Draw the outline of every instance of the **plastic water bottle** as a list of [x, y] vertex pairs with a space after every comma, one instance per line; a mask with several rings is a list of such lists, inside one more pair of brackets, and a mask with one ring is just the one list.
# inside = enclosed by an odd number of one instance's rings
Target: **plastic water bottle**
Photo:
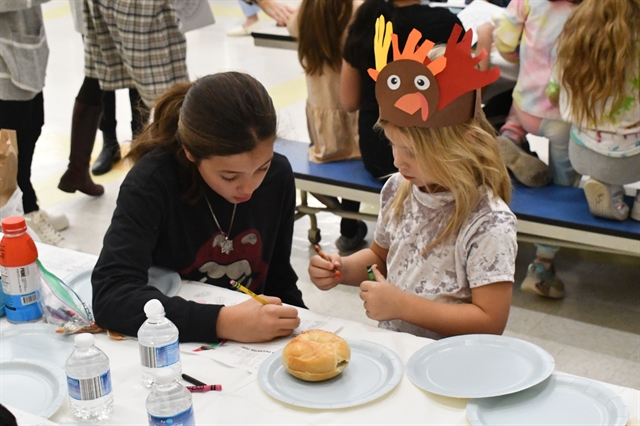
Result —
[[164, 426], [168, 425], [177, 426], [196, 426], [193, 409], [191, 393], [181, 384], [176, 379], [178, 376], [178, 371], [167, 368], [154, 371], [154, 384], [146, 402], [149, 426]]
[[142, 368], [142, 379], [147, 387], [151, 387], [154, 382], [154, 372], [163, 369], [170, 369], [174, 371], [176, 375], [181, 373], [181, 364], [179, 348], [179, 333], [177, 328], [170, 320], [166, 318], [164, 309], [160, 301], [156, 299], [152, 299], [145, 304], [144, 309], [147, 319], [137, 332], [139, 347], [140, 357]]
[[98, 420], [108, 417], [113, 408], [114, 400], [113, 396], [109, 362], [107, 355], [94, 345], [94, 335], [87, 333], [76, 335], [74, 343], [76, 348], [67, 360], [65, 368], [67, 379], [70, 407], [74, 416], [87, 420]]
[[2, 283], [1, 276], [0, 274], [0, 317], [4, 316], [5, 314], [5, 308], [4, 293], [1, 288], [2, 287]]
[[36, 261], [38, 256], [37, 249], [33, 240], [27, 232], [26, 220], [20, 216], [11, 216], [2, 220], [2, 230], [4, 235], [0, 241], [0, 278], [4, 295], [5, 310], [8, 321], [14, 323], [24, 323], [37, 321], [41, 319], [43, 314], [38, 302], [40, 297], [41, 279]]

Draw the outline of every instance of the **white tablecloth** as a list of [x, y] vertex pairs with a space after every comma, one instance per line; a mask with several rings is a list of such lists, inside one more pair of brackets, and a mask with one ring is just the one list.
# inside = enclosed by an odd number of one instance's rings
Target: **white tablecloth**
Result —
[[[467, 400], [439, 396], [422, 390], [416, 386], [404, 375], [398, 386], [386, 395], [374, 401], [357, 407], [334, 410], [307, 409], [284, 404], [266, 394], [261, 388], [257, 380], [257, 375], [242, 368], [234, 368], [204, 356], [191, 353], [181, 352], [183, 372], [210, 384], [222, 384], [223, 392], [193, 393], [195, 417], [198, 425], [254, 424], [267, 425], [311, 425], [330, 424], [371, 425], [375, 424], [404, 425], [468, 425], [465, 408]], [[147, 425], [145, 403], [149, 390], [142, 385], [137, 341], [133, 339], [120, 341], [112, 340], [105, 333], [96, 335], [96, 343], [110, 358], [115, 404], [111, 417], [99, 424], [112, 424]], [[347, 320], [333, 319], [343, 326], [337, 333], [348, 339], [366, 340], [388, 347], [398, 355], [405, 366], [412, 354], [433, 341], [408, 334], [388, 331]], [[95, 257], [66, 250], [39, 245], [41, 260], [45, 266], [58, 276], [63, 277], [75, 268], [82, 268], [95, 262]], [[640, 394], [638, 390], [605, 384], [623, 399], [629, 410], [630, 417], [640, 418]], [[67, 424], [76, 422], [66, 403], [49, 419], [55, 422]], [[232, 300], [240, 295], [229, 290], [215, 288], [216, 294], [228, 295]], [[318, 318], [317, 314], [300, 309], [301, 318]], [[2, 318], [0, 328], [14, 327]], [[186, 292], [192, 284], [184, 283], [180, 294]]]

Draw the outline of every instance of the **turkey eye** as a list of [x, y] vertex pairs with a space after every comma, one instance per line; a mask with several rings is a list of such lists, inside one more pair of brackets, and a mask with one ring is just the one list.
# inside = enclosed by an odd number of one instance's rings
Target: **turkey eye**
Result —
[[388, 87], [392, 90], [397, 90], [400, 86], [401, 82], [400, 78], [396, 75], [392, 75], [388, 77], [387, 82]]
[[430, 87], [430, 83], [429, 79], [425, 76], [423, 75], [415, 76], [414, 83], [418, 90], [425, 90], [429, 88]]

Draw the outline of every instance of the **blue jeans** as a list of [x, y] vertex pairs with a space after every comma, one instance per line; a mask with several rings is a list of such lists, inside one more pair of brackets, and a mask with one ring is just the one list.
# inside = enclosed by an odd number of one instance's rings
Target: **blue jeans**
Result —
[[538, 135], [549, 139], [549, 164], [553, 173], [553, 182], [558, 185], [567, 186], [575, 186], [579, 183], [580, 175], [576, 172], [571, 164], [569, 156], [569, 150], [570, 132], [571, 124], [558, 120], [542, 119]]
[[239, 3], [245, 17], [249, 17], [255, 15], [261, 11], [260, 7], [256, 5], [250, 5], [241, 0], [238, 0], [238, 4]]

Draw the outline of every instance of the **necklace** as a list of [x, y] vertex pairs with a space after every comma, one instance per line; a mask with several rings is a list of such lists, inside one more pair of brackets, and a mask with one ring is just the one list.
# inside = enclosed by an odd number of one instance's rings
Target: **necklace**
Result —
[[233, 212], [228, 232], [226, 233], [223, 231], [213, 211], [207, 196], [205, 194], [205, 199], [206, 201], [212, 216], [217, 226], [220, 230], [224, 237], [224, 241], [221, 241], [217, 244], [221, 247], [221, 252], [227, 255], [233, 250], [233, 240], [229, 240], [229, 235], [234, 221], [236, 210], [237, 204], [234, 204]]

